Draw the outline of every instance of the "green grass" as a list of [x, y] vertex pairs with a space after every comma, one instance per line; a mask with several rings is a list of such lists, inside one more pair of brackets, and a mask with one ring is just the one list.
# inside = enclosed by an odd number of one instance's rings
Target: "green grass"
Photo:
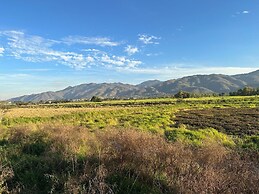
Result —
[[239, 140], [239, 144], [242, 148], [252, 150], [250, 149], [254, 150], [259, 151], [259, 135], [254, 135], [250, 136], [246, 136]]
[[235, 143], [231, 137], [212, 128], [205, 129], [199, 130], [192, 130], [186, 129], [185, 125], [180, 127], [181, 128], [170, 129], [172, 130], [165, 131], [165, 137], [170, 141], [179, 141], [185, 143], [194, 145], [199, 146], [203, 145], [204, 143], [213, 142], [217, 142], [226, 146], [230, 147], [234, 147]]
[[[207, 97], [183, 99], [164, 98], [156, 99], [130, 100], [119, 100], [99, 102], [85, 102], [65, 103], [45, 105], [28, 105], [26, 111], [34, 110], [35, 108], [43, 106], [53, 110], [63, 107], [74, 107], [79, 105], [82, 106], [100, 106], [98, 109], [91, 111], [73, 112], [68, 114], [62, 114], [62, 112], [58, 115], [39, 117], [41, 116], [33, 117], [6, 117], [3, 115], [0, 123], [0, 127], [5, 128], [17, 127], [25, 125], [37, 128], [38, 125], [55, 123], [70, 126], [76, 126], [85, 127], [91, 131], [100, 130], [107, 128], [132, 128], [143, 131], [148, 131], [162, 135], [166, 132], [176, 136], [173, 139], [177, 137], [182, 140], [187, 140], [192, 138], [199, 144], [200, 140], [212, 134], [220, 136], [221, 133], [216, 134], [216, 130], [196, 130], [190, 131], [177, 126], [174, 119], [177, 112], [184, 110], [215, 109], [221, 108], [222, 109], [231, 107], [238, 108], [251, 108], [258, 107], [259, 97], [256, 96], [252, 97]], [[248, 145], [242, 147], [257, 147], [253, 145], [255, 144], [243, 143]], [[111, 108], [102, 110], [102, 106], [111, 106]], [[249, 142], [249, 136], [247, 136], [244, 142]], [[45, 111], [43, 107], [40, 111]], [[212, 123], [214, 118], [212, 114]], [[205, 121], [202, 125], [206, 125]], [[125, 106], [128, 108], [121, 108]], [[232, 144], [229, 141], [228, 144]]]
[[11, 118], [3, 116], [1, 120], [0, 125], [9, 127], [22, 124], [27, 124], [32, 123], [37, 124], [51, 122], [60, 122], [73, 125], [84, 125], [90, 128], [103, 128], [107, 126], [119, 126], [136, 127], [142, 129], [149, 129], [153, 131], [160, 131], [172, 125], [174, 114], [176, 112], [183, 109], [205, 109], [209, 108], [246, 107], [258, 107], [259, 101], [259, 97], [204, 97], [205, 98], [177, 99], [155, 99], [115, 101], [96, 102], [81, 102], [44, 105], [39, 105], [27, 106], [33, 109], [39, 107], [47, 107], [54, 110], [60, 107], [90, 107], [107, 106], [122, 107], [126, 106], [128, 109], [113, 109], [104, 111], [100, 110], [67, 114], [63, 115], [62, 114], [48, 117], [25, 117]]

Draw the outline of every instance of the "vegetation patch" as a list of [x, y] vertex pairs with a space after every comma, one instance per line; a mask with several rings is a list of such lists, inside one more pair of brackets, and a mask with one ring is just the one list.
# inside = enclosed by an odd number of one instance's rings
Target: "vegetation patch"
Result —
[[246, 136], [242, 138], [241, 143], [242, 147], [247, 149], [258, 150], [259, 150], [259, 135], [254, 135], [252, 136]]
[[201, 130], [189, 130], [185, 128], [186, 127], [182, 125], [180, 128], [177, 128], [170, 130], [165, 131], [165, 136], [167, 140], [175, 142], [178, 141], [189, 144], [200, 146], [206, 143], [211, 142], [215, 142], [219, 143], [223, 145], [232, 147], [236, 145], [235, 144], [231, 137], [230, 137], [223, 133], [219, 132], [216, 130], [212, 128], [205, 129]]
[[[52, 125], [43, 125], [36, 130], [12, 128], [9, 137], [5, 136], [7, 144], [1, 145], [0, 178], [1, 193], [119, 193], [217, 193], [222, 190], [226, 193], [259, 193], [257, 184], [259, 180], [257, 162], [250, 159], [249, 153], [244, 157], [237, 151], [227, 148], [217, 141], [209, 141], [198, 147], [178, 141], [174, 142], [169, 142], [164, 138], [156, 134], [124, 128], [116, 129], [107, 129], [100, 131], [91, 132], [85, 128], [71, 127]], [[192, 133], [184, 129], [180, 135], [185, 134], [188, 140], [202, 139], [209, 134], [217, 139], [222, 139], [221, 135], [211, 129], [206, 132]], [[168, 133], [168, 139], [173, 138], [172, 133]]]

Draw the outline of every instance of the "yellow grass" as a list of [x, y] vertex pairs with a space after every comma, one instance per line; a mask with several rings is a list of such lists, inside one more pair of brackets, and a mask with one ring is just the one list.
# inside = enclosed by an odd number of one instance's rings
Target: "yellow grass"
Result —
[[108, 111], [112, 110], [125, 109], [125, 107], [109, 107], [91, 108], [58, 108], [54, 107], [56, 108], [13, 108], [8, 110], [4, 115], [4, 117], [9, 118], [28, 117], [49, 117], [53, 116], [69, 114], [77, 112], [84, 112], [103, 111]]

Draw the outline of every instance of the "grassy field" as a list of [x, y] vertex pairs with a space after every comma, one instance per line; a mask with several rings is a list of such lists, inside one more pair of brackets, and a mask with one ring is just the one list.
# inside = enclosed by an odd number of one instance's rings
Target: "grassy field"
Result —
[[0, 193], [143, 193], [258, 193], [259, 169], [259, 97], [254, 95], [249, 97], [213, 97], [178, 99], [173, 98], [130, 100], [115, 100], [99, 102], [75, 102], [71, 103], [14, 105], [1, 104], [0, 120]]

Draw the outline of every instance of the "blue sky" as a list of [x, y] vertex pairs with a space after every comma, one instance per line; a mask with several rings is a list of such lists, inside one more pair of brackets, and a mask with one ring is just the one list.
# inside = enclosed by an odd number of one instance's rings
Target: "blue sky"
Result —
[[259, 68], [259, 1], [253, 0], [128, 0], [97, 0], [93, 1], [87, 0], [8, 0], [0, 3], [0, 100], [21, 95], [62, 89], [66, 87], [83, 83], [98, 82], [120, 82], [136, 84], [149, 79], [167, 80], [195, 74], [208, 74], [215, 73], [234, 74], [250, 72]]

